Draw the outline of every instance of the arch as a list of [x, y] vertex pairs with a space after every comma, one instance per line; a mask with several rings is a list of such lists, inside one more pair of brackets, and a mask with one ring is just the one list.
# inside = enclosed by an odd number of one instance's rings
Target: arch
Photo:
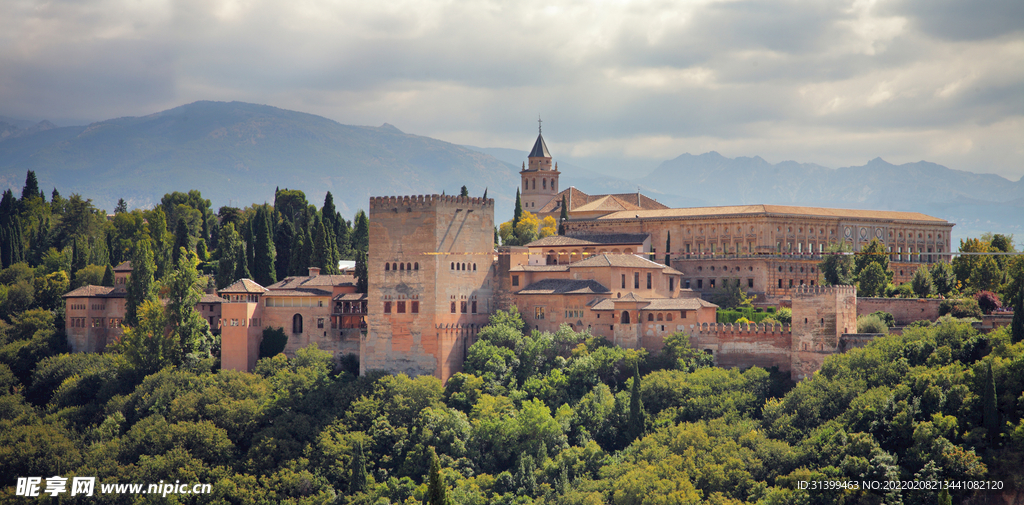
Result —
[[652, 313], [648, 313], [647, 315], [647, 319], [649, 322], [654, 321], [654, 314]]
[[623, 324], [630, 324], [630, 316], [628, 311], [624, 311], [621, 313], [620, 322]]
[[477, 271], [477, 265], [475, 263], [472, 265], [472, 269], [473, 271]]
[[547, 179], [545, 178], [546, 179], [542, 179], [542, 189], [547, 189]]
[[414, 268], [413, 269], [417, 271], [419, 270], [419, 267], [418, 262], [416, 262], [413, 264]]
[[396, 262], [392, 264], [392, 269], [393, 271], [397, 271], [398, 270]]
[[456, 263], [452, 262], [450, 268], [452, 269], [450, 270], [455, 270], [455, 264]]
[[292, 333], [303, 333], [303, 319], [301, 314], [294, 314], [292, 320], [293, 328]]
[[673, 314], [671, 313], [667, 313], [665, 316], [665, 320], [671, 322], [673, 319]]
[[412, 266], [411, 263], [406, 263], [406, 270], [412, 270]]
[[658, 313], [657, 317], [657, 321], [664, 321], [664, 316], [662, 313]]
[[399, 266], [399, 270], [404, 271], [405, 269], [405, 265], [404, 263], [400, 263]]
[[536, 179], [533, 179], [532, 185], [532, 189], [536, 190]]
[[385, 263], [385, 271], [390, 271], [390, 263]]

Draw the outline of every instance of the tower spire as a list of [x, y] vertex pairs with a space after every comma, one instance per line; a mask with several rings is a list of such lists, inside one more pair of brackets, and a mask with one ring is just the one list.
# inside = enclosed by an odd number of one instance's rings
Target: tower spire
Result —
[[538, 115], [538, 131], [539, 135], [542, 134], [542, 121], [540, 115]]

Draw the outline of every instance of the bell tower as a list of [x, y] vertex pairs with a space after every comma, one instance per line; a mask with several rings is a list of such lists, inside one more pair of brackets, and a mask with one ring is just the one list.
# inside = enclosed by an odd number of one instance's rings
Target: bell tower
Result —
[[536, 214], [542, 208], [554, 199], [558, 192], [558, 180], [560, 173], [557, 168], [557, 163], [552, 168], [552, 159], [542, 135], [542, 121], [538, 117], [538, 137], [528, 157], [528, 166], [524, 163], [521, 173], [521, 198], [523, 210]]

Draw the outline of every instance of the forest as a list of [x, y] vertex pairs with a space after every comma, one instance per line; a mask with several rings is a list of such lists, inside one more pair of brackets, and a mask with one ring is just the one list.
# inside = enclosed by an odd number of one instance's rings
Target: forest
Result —
[[[80, 195], [44, 197], [30, 173], [20, 199], [8, 190], [0, 201], [0, 450], [4, 502], [28, 501], [14, 496], [16, 477], [91, 476], [104, 483], [210, 483], [210, 495], [98, 495], [90, 503], [582, 504], [741, 504], [956, 503], [1024, 490], [1024, 330], [1022, 321], [986, 334], [973, 329], [973, 305], [991, 293], [1009, 306], [1021, 306], [1021, 256], [999, 259], [999, 278], [983, 289], [971, 279], [983, 265], [955, 264], [948, 313], [936, 322], [920, 322], [827, 361], [814, 377], [796, 384], [778, 370], [716, 368], [709, 355], [691, 348], [686, 334], [671, 335], [660, 353], [626, 349], [563, 325], [556, 333], [529, 331], [515, 309], [495, 313], [468, 352], [463, 371], [447, 380], [372, 372], [359, 377], [315, 347], [260, 359], [253, 374], [218, 370], [217, 339], [192, 307], [203, 291], [244, 276], [272, 281], [317, 265], [329, 272], [342, 257], [364, 261], [367, 224], [363, 212], [346, 222], [334, 209], [330, 194], [319, 211], [297, 190], [278, 190], [275, 204], [213, 210], [197, 191], [168, 194], [154, 210], [116, 209], [112, 220]], [[121, 341], [102, 354], [70, 353], [64, 333], [62, 294], [75, 286], [106, 283], [110, 267], [129, 258], [136, 269], [128, 287], [134, 315]], [[939, 483], [925, 489], [869, 489], [849, 484], [869, 481]], [[837, 489], [802, 489], [805, 482], [846, 482]], [[857, 264], [836, 267], [850, 276]], [[40, 500], [73, 502], [65, 495]], [[977, 482], [1000, 489], [978, 491]]]

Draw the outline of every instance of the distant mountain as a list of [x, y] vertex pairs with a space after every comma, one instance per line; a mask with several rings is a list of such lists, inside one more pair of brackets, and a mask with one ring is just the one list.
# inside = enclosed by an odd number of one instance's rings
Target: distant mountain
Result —
[[731, 205], [745, 203], [784, 204], [922, 212], [957, 223], [955, 237], [976, 235], [985, 231], [1024, 234], [1024, 179], [1014, 182], [997, 175], [959, 171], [925, 161], [895, 165], [876, 157], [865, 165], [833, 169], [817, 165], [787, 161], [771, 164], [759, 157], [730, 159], [713, 151], [700, 155], [685, 154], [664, 162], [648, 176], [638, 181], [642, 186], [659, 188], [678, 197], [666, 196], [666, 203], [683, 206], [698, 204], [686, 195], [698, 194], [705, 205]]
[[111, 210], [121, 197], [133, 207], [154, 205], [165, 192], [198, 189], [216, 205], [242, 205], [272, 201], [275, 187], [305, 190], [310, 202], [320, 206], [327, 191], [334, 193], [336, 205], [350, 218], [356, 209], [367, 207], [369, 196], [457, 192], [464, 183], [475, 197], [490, 188], [488, 196], [495, 198], [499, 215], [511, 214], [515, 195], [500, 189], [515, 187], [519, 180], [516, 167], [479, 152], [431, 138], [407, 134], [389, 124], [378, 127], [344, 125], [319, 116], [248, 103], [197, 102], [147, 116], [112, 119], [85, 126], [56, 127], [0, 138], [0, 186], [20, 191], [27, 170], [34, 170], [47, 195], [53, 186], [66, 196], [74, 191], [94, 200], [98, 207]]

